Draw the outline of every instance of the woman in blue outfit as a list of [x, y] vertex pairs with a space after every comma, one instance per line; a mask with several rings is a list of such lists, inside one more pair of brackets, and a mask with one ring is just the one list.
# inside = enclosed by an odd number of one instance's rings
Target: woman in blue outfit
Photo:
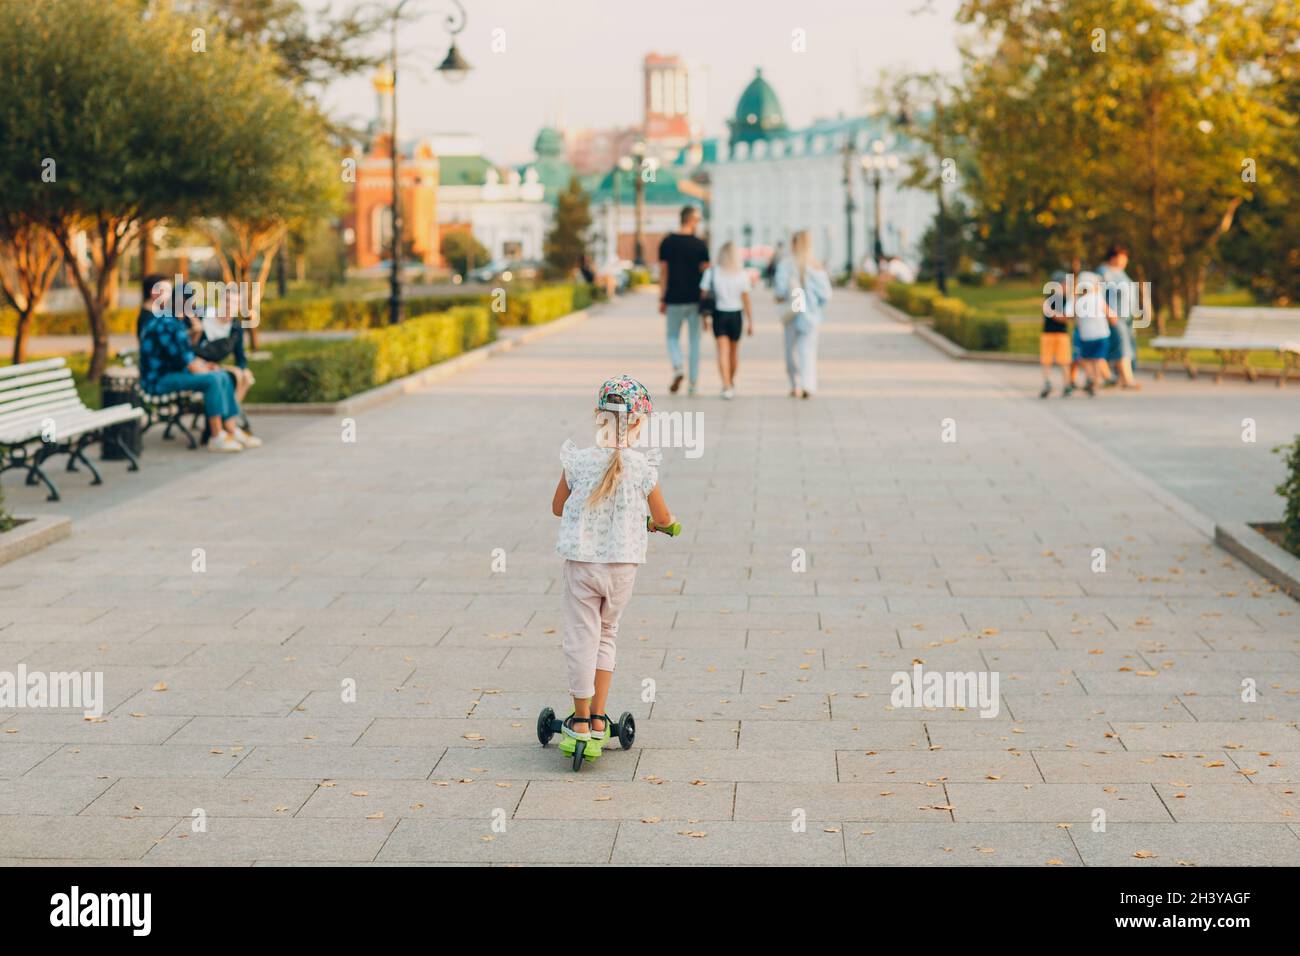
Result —
[[824, 310], [831, 297], [832, 286], [825, 268], [811, 257], [811, 237], [806, 229], [794, 234], [791, 243], [791, 254], [780, 262], [774, 282], [775, 299], [788, 305], [783, 314], [785, 357], [792, 397], [811, 398], [818, 388], [817, 371], [818, 330], [825, 317]]

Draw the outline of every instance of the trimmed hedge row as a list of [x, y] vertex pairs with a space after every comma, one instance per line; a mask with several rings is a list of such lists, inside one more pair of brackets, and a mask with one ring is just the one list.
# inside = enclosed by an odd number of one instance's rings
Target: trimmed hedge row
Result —
[[913, 316], [932, 316], [935, 331], [964, 348], [973, 351], [1006, 351], [1010, 340], [1010, 323], [1004, 318], [994, 313], [976, 310], [960, 299], [942, 296], [934, 288], [891, 282], [886, 287], [886, 298], [892, 304]]
[[1282, 526], [1284, 547], [1294, 554], [1300, 557], [1300, 434], [1288, 445], [1281, 446], [1274, 450], [1285, 455], [1286, 479], [1274, 490], [1283, 498], [1285, 505]]
[[458, 306], [445, 311], [413, 317], [399, 324], [365, 330], [352, 339], [323, 343], [319, 349], [295, 357], [286, 362], [281, 372], [282, 393], [288, 402], [331, 402], [340, 400], [421, 370], [492, 341], [496, 337], [492, 313], [481, 306]]
[[[388, 299], [319, 299], [275, 299], [262, 302], [259, 329], [271, 331], [329, 331], [377, 328], [388, 324]], [[587, 284], [567, 285], [544, 286], [534, 290], [507, 292], [504, 298], [505, 311], [498, 316], [501, 325], [541, 324], [588, 306], [593, 302], [593, 291]], [[421, 316], [466, 306], [493, 307], [495, 296], [477, 293], [455, 295], [414, 297], [403, 300], [407, 316]], [[69, 335], [88, 334], [88, 324], [84, 310], [38, 313], [29, 322], [29, 335]], [[120, 308], [107, 311], [106, 316], [109, 333], [134, 334], [138, 309]], [[13, 310], [0, 310], [0, 335], [13, 336], [17, 317]]]
[[[281, 299], [265, 301], [261, 305], [260, 329], [274, 331], [315, 331], [375, 328], [388, 323], [389, 303], [388, 298], [370, 299], [335, 299], [323, 298], [298, 300]], [[421, 296], [403, 299], [405, 313], [410, 317], [445, 311], [462, 306], [484, 305], [486, 297], [480, 294], [467, 293], [447, 296]]]
[[[28, 320], [27, 336], [48, 335], [89, 335], [89, 325], [85, 310], [70, 310], [66, 311], [37, 313]], [[109, 332], [115, 334], [135, 334], [138, 310], [130, 307], [106, 310], [105, 316]], [[0, 335], [11, 336], [16, 332], [17, 313], [10, 309], [0, 309]]]

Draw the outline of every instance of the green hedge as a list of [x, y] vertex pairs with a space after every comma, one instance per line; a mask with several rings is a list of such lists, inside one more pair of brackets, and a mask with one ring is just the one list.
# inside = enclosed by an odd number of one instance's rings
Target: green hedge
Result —
[[1286, 501], [1283, 519], [1283, 545], [1293, 554], [1300, 556], [1300, 434], [1290, 444], [1274, 449], [1286, 455], [1287, 476], [1281, 485], [1277, 486], [1276, 491]]
[[[309, 331], [362, 329], [379, 327], [388, 324], [389, 304], [388, 298], [372, 299], [281, 299], [262, 302], [259, 329], [273, 331]], [[488, 297], [475, 292], [455, 295], [410, 297], [403, 300], [405, 315], [416, 316], [445, 311], [462, 306], [480, 306], [488, 303]]]
[[889, 282], [886, 287], [886, 298], [890, 303], [914, 316], [932, 316], [935, 331], [969, 351], [1007, 351], [1010, 339], [1010, 326], [1008, 321], [995, 313], [976, 310], [960, 299], [942, 296], [934, 288]]
[[[48, 335], [89, 335], [89, 325], [85, 310], [78, 310], [36, 313], [30, 318], [27, 328], [27, 336]], [[109, 332], [117, 334], [135, 334], [136, 320], [139, 310], [132, 308], [108, 309], [105, 314]], [[17, 313], [10, 309], [1, 309], [0, 314], [0, 335], [14, 336], [17, 320]]]
[[288, 402], [331, 402], [340, 400], [421, 370], [491, 341], [496, 335], [491, 313], [481, 306], [459, 306], [445, 311], [413, 317], [399, 324], [365, 330], [352, 339], [322, 344], [319, 349], [299, 355], [285, 363], [281, 372], [281, 393]]
[[4, 504], [3, 488], [0, 488], [0, 533], [8, 531], [13, 525], [12, 519], [5, 509]]
[[535, 325], [544, 324], [590, 306], [594, 297], [592, 287], [584, 283], [545, 286], [531, 290], [507, 291], [505, 298], [505, 311], [498, 315], [499, 324], [506, 326]]

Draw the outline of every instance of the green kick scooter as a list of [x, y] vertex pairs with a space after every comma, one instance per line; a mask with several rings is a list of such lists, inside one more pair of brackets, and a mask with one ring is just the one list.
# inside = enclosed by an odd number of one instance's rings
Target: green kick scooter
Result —
[[[604, 742], [613, 737], [618, 739], [621, 749], [628, 750], [633, 745], [636, 734], [636, 722], [631, 712], [625, 712], [615, 721], [607, 715], [593, 715], [605, 722], [605, 729], [598, 733], [593, 731], [589, 740], [576, 739], [563, 733], [565, 721], [558, 719], [552, 707], [545, 707], [538, 716], [536, 728], [537, 736], [542, 746], [546, 747], [556, 734], [562, 735], [558, 748], [564, 756], [571, 758], [573, 772], [580, 771], [584, 762], [592, 762], [601, 756]], [[676, 521], [666, 526], [656, 526], [651, 518], [647, 516], [647, 530], [664, 533], [674, 537], [681, 534], [681, 523]], [[571, 710], [569, 720], [575, 715]]]

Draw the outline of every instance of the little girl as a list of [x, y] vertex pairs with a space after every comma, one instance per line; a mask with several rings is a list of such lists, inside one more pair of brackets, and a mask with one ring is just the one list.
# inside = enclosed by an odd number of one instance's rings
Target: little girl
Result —
[[608, 737], [609, 720], [605, 708], [615, 662], [615, 644], [620, 616], [632, 593], [638, 565], [645, 562], [647, 542], [647, 512], [658, 526], [668, 526], [675, 520], [666, 505], [658, 483], [659, 449], [645, 453], [633, 448], [653, 408], [646, 388], [625, 374], [605, 381], [598, 391], [596, 445], [581, 449], [566, 439], [560, 453], [563, 471], [554, 495], [552, 509], [561, 522], [556, 551], [564, 559], [565, 592], [563, 645], [575, 714], [564, 721], [563, 733], [576, 740], [588, 741], [587, 753], [599, 754], [602, 741]]

